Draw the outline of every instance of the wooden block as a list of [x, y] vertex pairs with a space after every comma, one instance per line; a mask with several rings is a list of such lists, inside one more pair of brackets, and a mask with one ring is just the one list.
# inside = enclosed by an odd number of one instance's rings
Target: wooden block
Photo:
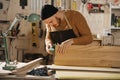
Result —
[[120, 47], [116, 46], [83, 46], [77, 45], [73, 45], [69, 47], [68, 47], [65, 52], [66, 53], [57, 53], [58, 46], [56, 46], [55, 54], [55, 58], [54, 63], [56, 65], [73, 66], [82, 66], [97, 67], [120, 67]]

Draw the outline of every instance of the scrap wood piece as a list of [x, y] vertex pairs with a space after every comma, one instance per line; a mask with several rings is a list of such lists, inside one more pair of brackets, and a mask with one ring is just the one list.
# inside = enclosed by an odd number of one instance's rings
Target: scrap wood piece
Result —
[[25, 74], [30, 70], [31, 70], [36, 67], [39, 66], [42, 60], [42, 58], [38, 58], [38, 59], [33, 60], [29, 62], [22, 66], [23, 67], [17, 68], [17, 69], [12, 71], [13, 74]]
[[56, 51], [58, 47], [56, 45], [55, 56], [54, 64], [58, 65], [71, 66], [90, 66], [105, 67], [120, 67], [120, 47], [116, 46], [83, 46], [77, 45], [73, 45], [69, 47], [68, 47], [65, 52], [66, 53], [57, 53], [57, 51]]

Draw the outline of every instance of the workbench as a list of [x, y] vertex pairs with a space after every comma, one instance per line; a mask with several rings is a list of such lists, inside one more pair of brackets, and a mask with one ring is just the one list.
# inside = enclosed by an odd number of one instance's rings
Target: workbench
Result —
[[[10, 75], [11, 71], [2, 70], [2, 66], [1, 65], [3, 65], [5, 64], [0, 62], [0, 75], [0, 80], [57, 80], [55, 79], [60, 80], [67, 80], [65, 79], [70, 80], [120, 80], [120, 69], [116, 68], [108, 68], [92, 67], [73, 67], [67, 66], [51, 65], [47, 65], [48, 68], [54, 69], [56, 70], [56, 74], [51, 76], [40, 76], [24, 75]], [[18, 65], [23, 65], [26, 63], [21, 63]], [[42, 66], [41, 64], [39, 67]]]
[[[0, 66], [0, 80], [2, 79], [5, 80], [15, 79], [20, 80], [28, 79], [29, 80], [33, 79], [37, 80], [67, 80], [65, 79], [70, 80], [120, 80], [120, 47], [114, 46], [72, 46], [66, 49], [67, 50], [66, 53], [62, 54], [55, 52], [55, 56], [54, 65], [45, 65], [52, 70], [56, 70], [56, 73], [54, 75], [50, 76], [38, 76], [24, 75], [20, 75], [21, 71], [23, 71], [29, 68], [35, 68], [35, 64], [36, 65], [39, 67], [43, 65], [39, 64], [37, 63], [39, 63], [39, 59], [30, 63], [30, 64], [22, 69], [17, 71], [18, 72], [17, 75], [9, 75], [10, 71], [1, 70], [4, 64], [1, 61]], [[24, 64], [29, 64], [27, 63], [21, 63], [17, 65], [19, 67]], [[56, 48], [57, 50], [57, 47]]]

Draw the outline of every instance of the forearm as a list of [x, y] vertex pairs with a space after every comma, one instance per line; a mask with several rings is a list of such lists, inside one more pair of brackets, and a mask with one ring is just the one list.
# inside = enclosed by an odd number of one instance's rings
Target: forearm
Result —
[[90, 44], [93, 40], [92, 36], [80, 36], [82, 37], [73, 38], [73, 44], [76, 45], [83, 45]]
[[52, 43], [50, 36], [50, 31], [48, 30], [50, 30], [48, 25], [46, 23], [46, 32], [45, 43], [46, 45], [50, 43], [51, 45]]

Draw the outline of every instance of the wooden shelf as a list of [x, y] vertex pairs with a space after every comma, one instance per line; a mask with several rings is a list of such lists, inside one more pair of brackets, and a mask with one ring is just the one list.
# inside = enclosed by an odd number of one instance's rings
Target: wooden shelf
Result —
[[[111, 5], [111, 23], [110, 21], [111, 25], [111, 30], [120, 30], [119, 23], [120, 10], [120, 6], [118, 5]], [[116, 21], [115, 22], [115, 20], [116, 20]]]

